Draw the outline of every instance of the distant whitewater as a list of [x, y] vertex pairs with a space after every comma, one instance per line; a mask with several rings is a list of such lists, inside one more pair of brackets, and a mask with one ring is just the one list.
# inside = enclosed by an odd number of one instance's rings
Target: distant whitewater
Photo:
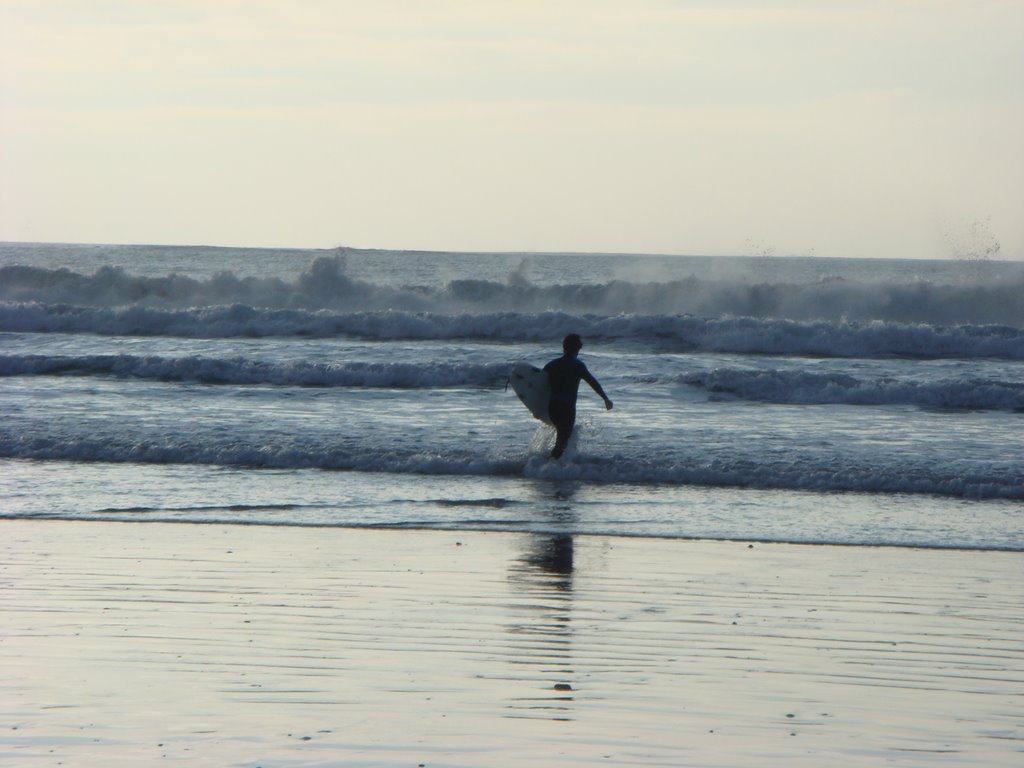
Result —
[[118, 267], [103, 267], [89, 275], [62, 268], [7, 266], [0, 268], [0, 331], [126, 335], [162, 335], [203, 338], [291, 336], [350, 336], [372, 339], [463, 339], [542, 340], [569, 330], [604, 339], [657, 338], [679, 349], [758, 354], [792, 354], [847, 357], [884, 356], [1024, 358], [1024, 271], [1010, 272], [1011, 278], [967, 283], [961, 273], [955, 283], [861, 281], [837, 277], [813, 283], [759, 283], [691, 277], [663, 282], [609, 282], [537, 285], [522, 275], [522, 264], [503, 281], [460, 279], [434, 285], [376, 283], [348, 276], [346, 256], [319, 257], [292, 281], [274, 277], [240, 277], [225, 271], [203, 280], [174, 273], [160, 278], [133, 275]]
[[[600, 283], [537, 285], [524, 276], [525, 261], [502, 281], [466, 278], [451, 280], [441, 285], [387, 285], [354, 278], [347, 273], [347, 255], [317, 257], [308, 269], [291, 281], [273, 277], [242, 277], [223, 271], [203, 280], [174, 273], [159, 277], [136, 276], [119, 267], [103, 267], [91, 274], [26, 266], [0, 267], [0, 301], [91, 307], [141, 307], [160, 310], [241, 305], [260, 309], [327, 310], [338, 312], [392, 311], [434, 313], [555, 312], [613, 315], [634, 314], [691, 315], [703, 318], [738, 317], [808, 321], [873, 321], [954, 325], [1024, 325], [1024, 270], [1009, 271], [990, 264], [992, 271], [955, 274], [956, 283], [944, 283], [918, 279], [907, 282], [862, 281], [834, 276], [813, 283], [753, 282], [748, 279], [708, 279], [695, 276], [659, 282], [616, 280]], [[861, 271], [868, 275], [871, 267], [861, 264]]]

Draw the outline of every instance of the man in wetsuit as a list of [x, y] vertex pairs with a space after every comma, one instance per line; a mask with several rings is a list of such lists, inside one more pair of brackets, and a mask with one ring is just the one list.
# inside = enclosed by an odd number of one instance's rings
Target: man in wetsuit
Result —
[[606, 409], [611, 410], [613, 405], [596, 379], [577, 356], [583, 345], [580, 336], [576, 334], [569, 334], [563, 341], [563, 355], [547, 364], [544, 369], [548, 376], [551, 389], [549, 408], [549, 416], [556, 429], [556, 441], [551, 456], [557, 459], [562, 455], [572, 435], [576, 416], [576, 404], [579, 382], [584, 379], [604, 401]]

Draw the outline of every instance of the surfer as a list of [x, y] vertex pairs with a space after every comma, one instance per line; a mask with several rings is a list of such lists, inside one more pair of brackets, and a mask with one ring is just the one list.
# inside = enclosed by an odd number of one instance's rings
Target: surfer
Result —
[[551, 391], [549, 406], [549, 417], [556, 430], [556, 440], [551, 456], [557, 459], [562, 455], [572, 435], [576, 417], [576, 404], [579, 382], [584, 379], [603, 400], [607, 410], [613, 409], [613, 403], [606, 395], [597, 379], [590, 373], [586, 366], [577, 356], [583, 345], [580, 336], [576, 334], [568, 334], [563, 341], [563, 355], [549, 362], [544, 368], [549, 380]]

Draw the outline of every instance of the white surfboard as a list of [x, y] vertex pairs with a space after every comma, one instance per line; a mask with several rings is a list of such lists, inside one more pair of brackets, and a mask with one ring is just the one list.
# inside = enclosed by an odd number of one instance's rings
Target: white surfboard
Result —
[[534, 417], [550, 425], [551, 423], [548, 413], [550, 397], [550, 386], [547, 374], [543, 370], [524, 362], [514, 364], [510, 377], [510, 384], [517, 395]]

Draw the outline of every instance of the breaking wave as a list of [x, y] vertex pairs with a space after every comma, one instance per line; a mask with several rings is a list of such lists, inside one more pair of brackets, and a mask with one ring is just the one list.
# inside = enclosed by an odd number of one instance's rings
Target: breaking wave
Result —
[[253, 384], [312, 387], [372, 387], [402, 389], [468, 386], [492, 386], [507, 379], [509, 365], [460, 365], [441, 363], [377, 363], [355, 362], [333, 364], [301, 362], [277, 363], [240, 358], [224, 359], [194, 356], [175, 358], [155, 356], [111, 355], [69, 356], [12, 355], [0, 357], [0, 377], [21, 376], [95, 376], [220, 384], [248, 385]]
[[797, 371], [725, 369], [683, 375], [678, 381], [713, 393], [730, 395], [743, 399], [787, 404], [907, 405], [940, 409], [1005, 410], [1024, 410], [1024, 383], [975, 378], [950, 379], [929, 381], [909, 381], [890, 378], [862, 379], [843, 373], [822, 374]]
[[704, 318], [682, 315], [577, 315], [555, 311], [530, 314], [517, 312], [448, 314], [396, 311], [335, 312], [326, 310], [264, 309], [241, 305], [180, 309], [162, 309], [138, 306], [106, 308], [30, 303], [0, 303], [0, 332], [83, 333], [118, 336], [165, 336], [191, 338], [344, 337], [378, 340], [437, 340], [476, 339], [506, 341], [545, 341], [572, 331], [594, 338], [652, 343], [668, 350], [833, 357], [995, 358], [1024, 360], [1024, 329], [1005, 326], [952, 326], [874, 321], [802, 321], [749, 318]]

